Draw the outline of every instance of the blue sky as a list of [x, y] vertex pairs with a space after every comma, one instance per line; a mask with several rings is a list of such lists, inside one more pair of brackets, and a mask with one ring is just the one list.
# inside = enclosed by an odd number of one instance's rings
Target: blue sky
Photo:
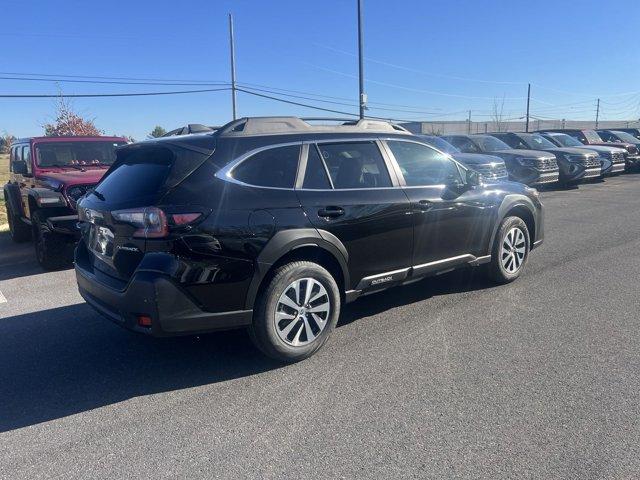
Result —
[[[495, 99], [504, 100], [504, 116], [515, 119], [525, 113], [526, 82], [532, 82], [532, 115], [544, 118], [593, 119], [597, 96], [602, 99], [601, 119], [639, 119], [640, 92], [640, 4], [637, 0], [513, 1], [365, 0], [365, 23], [366, 89], [372, 109], [369, 114], [400, 119], [463, 119], [470, 109], [474, 120], [488, 120]], [[356, 0], [341, 0], [168, 2], [143, 0], [99, 2], [87, 1], [1, 0], [3, 21], [0, 39], [3, 45], [0, 72], [26, 73], [214, 81], [229, 81], [227, 12], [233, 12], [235, 19], [238, 82], [325, 96], [326, 102], [290, 98], [332, 109], [357, 112]], [[228, 91], [174, 96], [74, 99], [74, 109], [94, 120], [108, 134], [129, 134], [140, 140], [157, 124], [169, 129], [188, 123], [221, 124], [231, 119], [230, 98]], [[2, 79], [0, 83], [0, 94], [56, 93], [59, 86], [64, 93], [104, 93], [188, 90], [200, 87], [187, 86], [60, 83]], [[41, 134], [41, 125], [54, 115], [53, 99], [0, 99], [0, 130], [23, 136]], [[239, 115], [294, 114], [304, 116], [336, 116], [302, 107], [292, 106], [239, 93]]]

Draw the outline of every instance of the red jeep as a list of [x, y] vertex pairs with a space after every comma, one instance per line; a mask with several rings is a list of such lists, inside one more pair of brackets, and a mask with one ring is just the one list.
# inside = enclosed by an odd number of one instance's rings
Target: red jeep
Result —
[[37, 259], [44, 269], [56, 269], [72, 264], [73, 246], [78, 238], [76, 201], [98, 182], [115, 159], [115, 149], [127, 141], [120, 137], [98, 137], [36, 137], [20, 139], [13, 143], [10, 152], [10, 181], [3, 187], [11, 235], [15, 242], [25, 242], [33, 237]]

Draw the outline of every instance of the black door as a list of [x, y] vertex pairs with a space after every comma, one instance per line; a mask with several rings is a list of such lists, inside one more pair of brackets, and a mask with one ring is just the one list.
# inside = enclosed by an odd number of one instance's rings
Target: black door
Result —
[[412, 262], [418, 274], [471, 261], [476, 257], [487, 255], [493, 215], [495, 207], [492, 197], [484, 194], [484, 188], [475, 189], [467, 185], [461, 168], [449, 157], [426, 145], [409, 141], [389, 140], [385, 142], [399, 170], [398, 175], [405, 186], [405, 191], [411, 202], [412, 216], [414, 223], [414, 245]]
[[338, 238], [347, 249], [351, 283], [346, 289], [360, 289], [379, 286], [387, 286], [405, 278], [411, 261], [412, 239], [412, 224], [409, 201], [401, 188], [394, 184], [378, 142], [374, 141], [355, 141], [351, 142], [325, 142], [309, 145], [304, 178], [299, 185], [298, 194], [302, 205], [311, 222], [321, 232], [328, 232]]

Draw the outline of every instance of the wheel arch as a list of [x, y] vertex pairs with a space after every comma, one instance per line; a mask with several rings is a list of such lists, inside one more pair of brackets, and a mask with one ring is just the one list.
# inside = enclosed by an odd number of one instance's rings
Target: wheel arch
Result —
[[488, 250], [490, 254], [498, 231], [504, 219], [509, 216], [516, 216], [523, 219], [529, 231], [530, 241], [532, 245], [535, 238], [537, 226], [536, 223], [535, 208], [530, 199], [522, 195], [514, 195], [512, 196], [507, 196], [499, 208], [497, 221], [493, 229]]
[[273, 275], [276, 269], [289, 262], [305, 260], [317, 263], [329, 271], [336, 281], [342, 296], [350, 284], [350, 278], [347, 263], [348, 255], [345, 247], [337, 238], [328, 232], [320, 232], [314, 229], [295, 229], [278, 232], [267, 244], [256, 260], [256, 272], [248, 290], [246, 304], [246, 309], [252, 309], [258, 296]]

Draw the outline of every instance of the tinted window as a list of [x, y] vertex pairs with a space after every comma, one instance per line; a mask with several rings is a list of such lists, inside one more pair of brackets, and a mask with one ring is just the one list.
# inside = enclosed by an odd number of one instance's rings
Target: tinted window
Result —
[[446, 142], [447, 141], [456, 147], [462, 152], [467, 153], [480, 153], [479, 148], [469, 139], [465, 137], [445, 137]]
[[509, 145], [498, 139], [494, 137], [487, 135], [478, 135], [474, 137], [476, 142], [479, 144], [482, 151], [487, 152], [491, 152], [510, 149]]
[[444, 152], [449, 154], [460, 153], [459, 149], [448, 142], [437, 136], [424, 135], [420, 137], [422, 137], [427, 143], [440, 150]]
[[174, 158], [171, 152], [165, 149], [142, 149], [128, 156], [126, 161], [119, 165], [112, 171], [106, 175], [96, 188], [97, 195], [102, 201], [113, 202], [125, 202], [136, 199], [153, 198], [159, 194], [164, 185], [171, 168]]
[[506, 134], [491, 134], [496, 138], [501, 141], [507, 144], [509, 147], [517, 149], [526, 149], [530, 148], [520, 137], [516, 135]]
[[317, 145], [329, 171], [335, 189], [379, 188], [392, 186], [391, 181], [382, 156], [375, 142], [352, 142], [354, 143], [326, 144]]
[[257, 153], [241, 163], [232, 171], [232, 177], [241, 182], [251, 185], [268, 187], [289, 188], [294, 187], [298, 164], [300, 148], [299, 146], [287, 146], [268, 149]]
[[15, 161], [19, 161], [23, 159], [22, 158], [21, 148], [17, 147], [15, 148], [14, 159]]
[[461, 180], [460, 172], [456, 164], [447, 156], [438, 152], [435, 150], [426, 146], [410, 142], [394, 141], [387, 141], [388, 144], [403, 174], [407, 186], [437, 185], [450, 183], [452, 181]]
[[304, 181], [303, 184], [303, 188], [312, 189], [331, 189], [331, 185], [328, 178], [324, 163], [321, 159], [316, 146], [314, 145], [310, 145], [309, 150]]

